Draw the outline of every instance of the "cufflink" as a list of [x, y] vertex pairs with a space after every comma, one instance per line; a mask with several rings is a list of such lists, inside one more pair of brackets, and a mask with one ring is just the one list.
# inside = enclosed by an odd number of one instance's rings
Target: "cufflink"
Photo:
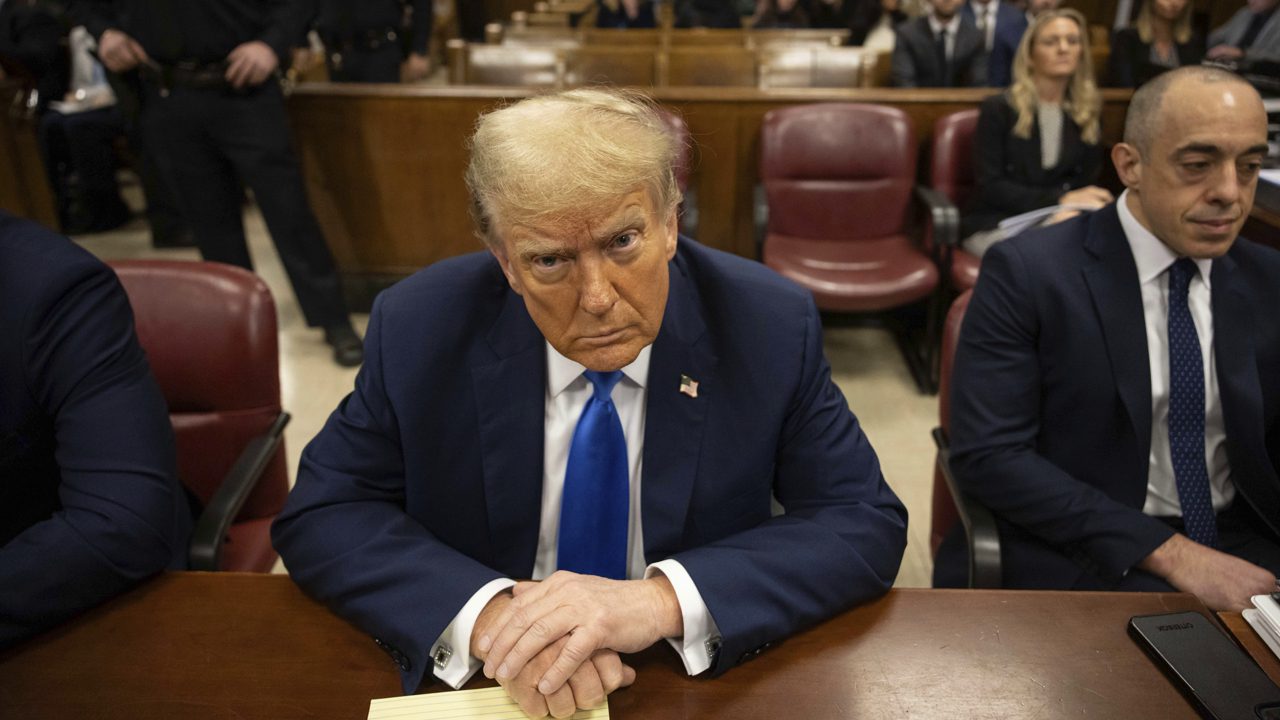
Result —
[[432, 659], [436, 668], [440, 670], [444, 670], [452, 656], [453, 652], [452, 648], [444, 642], [432, 649]]
[[717, 657], [721, 647], [722, 638], [719, 636], [713, 636], [704, 641], [704, 648], [706, 652], [708, 660], [714, 663]]

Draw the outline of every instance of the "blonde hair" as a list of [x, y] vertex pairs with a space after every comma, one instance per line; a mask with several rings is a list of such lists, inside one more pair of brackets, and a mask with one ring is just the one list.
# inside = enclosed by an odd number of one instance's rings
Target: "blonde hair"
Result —
[[1015, 55], [1013, 67], [1013, 82], [1009, 91], [1009, 101], [1018, 116], [1012, 133], [1020, 138], [1029, 139], [1036, 114], [1038, 95], [1033, 79], [1031, 49], [1040, 31], [1050, 22], [1065, 18], [1075, 23], [1080, 31], [1081, 57], [1068, 83], [1063, 105], [1064, 112], [1080, 127], [1082, 139], [1088, 144], [1098, 144], [1100, 136], [1101, 97], [1095, 81], [1086, 22], [1082, 14], [1074, 9], [1057, 9], [1047, 11], [1036, 17], [1023, 36]]
[[[1190, 41], [1192, 32], [1192, 18], [1193, 4], [1191, 0], [1187, 0], [1180, 14], [1173, 22], [1173, 33], [1174, 41], [1179, 44], [1184, 44]], [[1144, 0], [1134, 24], [1142, 43], [1152, 43], [1154, 35], [1153, 24], [1154, 20], [1152, 6], [1154, 0]]]
[[641, 93], [610, 88], [580, 88], [529, 98], [481, 116], [470, 142], [471, 155], [465, 178], [471, 197], [471, 211], [479, 237], [491, 247], [498, 247], [497, 228], [517, 222], [570, 220], [615, 204], [621, 197], [642, 187], [648, 191], [657, 213], [674, 213], [681, 199], [674, 168], [682, 150], [656, 105]]

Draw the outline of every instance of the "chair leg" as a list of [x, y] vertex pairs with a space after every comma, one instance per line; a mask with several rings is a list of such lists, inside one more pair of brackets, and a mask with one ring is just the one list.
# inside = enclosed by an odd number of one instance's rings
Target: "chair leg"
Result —
[[901, 352], [912, 376], [921, 394], [936, 394], [937, 386], [934, 377], [934, 353], [932, 349], [933, 302], [931, 301], [927, 313], [925, 337], [917, 340], [909, 325], [896, 317], [893, 321], [893, 331]]

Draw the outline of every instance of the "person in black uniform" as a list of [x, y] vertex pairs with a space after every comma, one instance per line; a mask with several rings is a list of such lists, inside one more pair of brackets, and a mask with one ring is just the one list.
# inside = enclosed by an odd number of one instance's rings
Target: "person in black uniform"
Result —
[[204, 258], [252, 269], [242, 221], [242, 183], [252, 189], [309, 326], [322, 327], [339, 365], [354, 366], [363, 360], [361, 343], [350, 323], [334, 262], [306, 199], [298, 163], [292, 149], [281, 89], [273, 78], [308, 25], [312, 6], [303, 0], [203, 0], [194, 3], [175, 0], [80, 0], [72, 9], [98, 41], [99, 57], [108, 69], [119, 74], [137, 68], [142, 78], [142, 129], [164, 176], [168, 177]]
[[[400, 81], [403, 63], [405, 80], [418, 80], [426, 77], [430, 70], [428, 50], [433, 24], [432, 0], [321, 0], [317, 29], [326, 47], [326, 60], [331, 80], [338, 82], [360, 82], [393, 83]], [[408, 30], [408, 55], [404, 53], [403, 34], [407, 32], [403, 22], [406, 5], [410, 8], [411, 18]]]

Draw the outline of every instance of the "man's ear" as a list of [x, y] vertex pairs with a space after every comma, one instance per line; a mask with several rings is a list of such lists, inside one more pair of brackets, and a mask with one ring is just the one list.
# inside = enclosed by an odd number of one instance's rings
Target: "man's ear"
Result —
[[512, 290], [519, 295], [522, 295], [521, 285], [518, 277], [514, 272], [511, 266], [508, 254], [504, 247], [489, 244], [488, 249], [498, 262]]
[[1141, 154], [1135, 146], [1122, 142], [1112, 147], [1111, 157], [1119, 178], [1126, 187], [1139, 192], [1142, 172], [1142, 161]]

